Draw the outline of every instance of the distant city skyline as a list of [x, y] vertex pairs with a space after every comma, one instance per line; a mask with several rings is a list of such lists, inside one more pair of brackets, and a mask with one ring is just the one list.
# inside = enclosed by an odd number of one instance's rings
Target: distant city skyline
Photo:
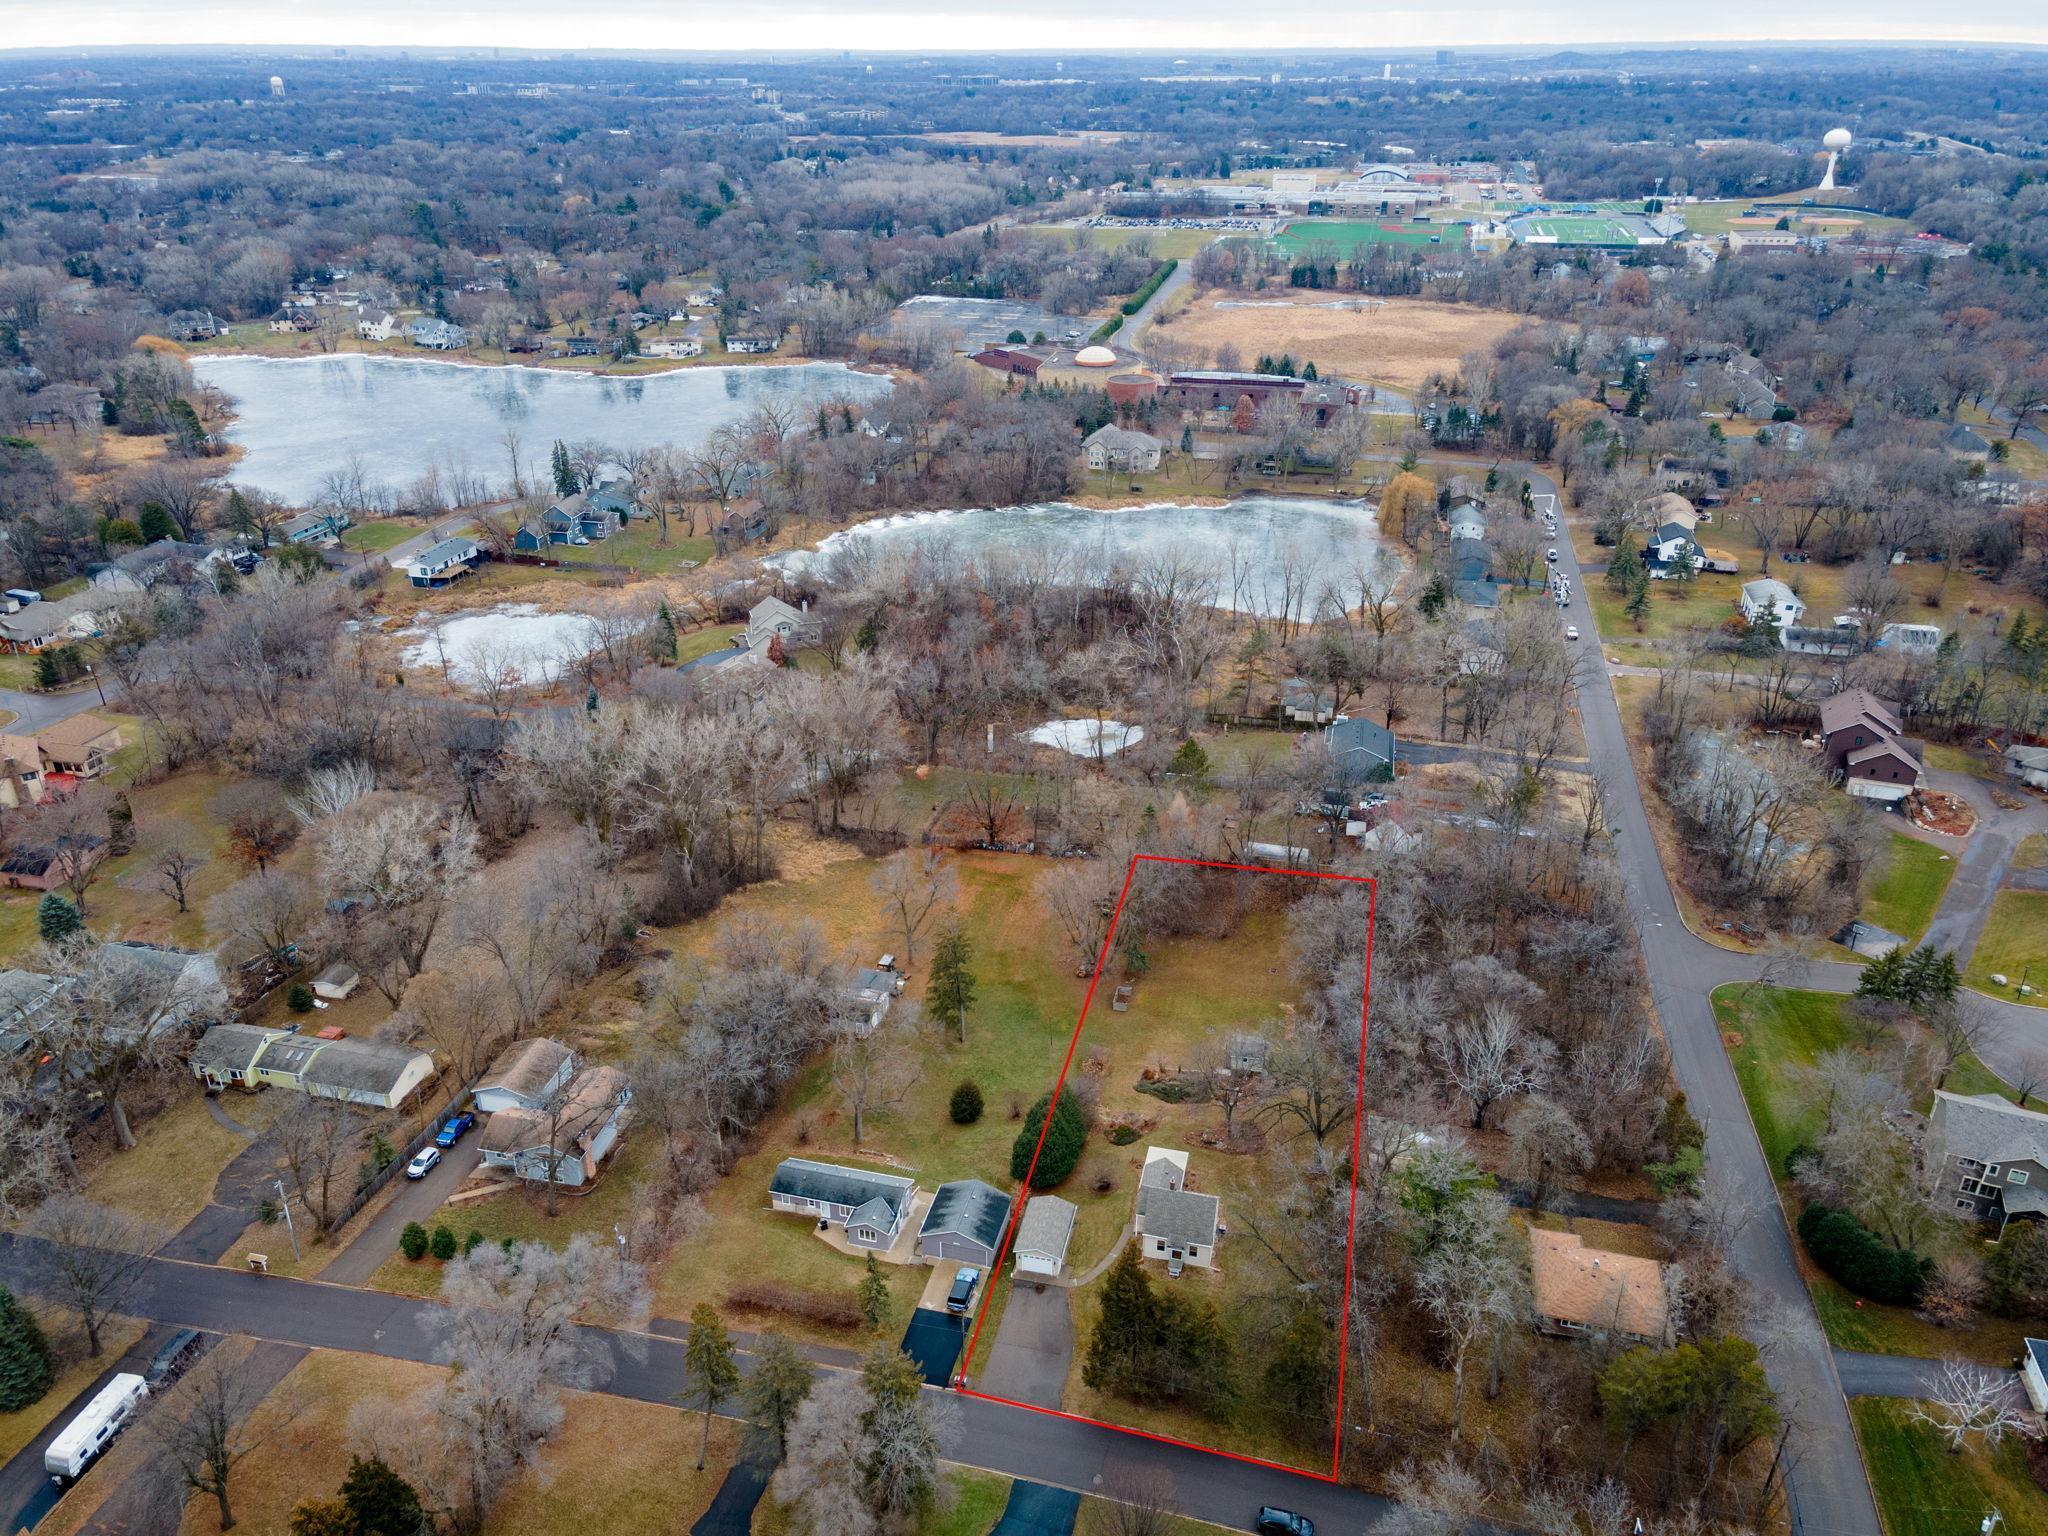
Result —
[[386, 0], [210, 0], [188, 8], [72, 0], [0, 0], [0, 41], [12, 48], [212, 44], [448, 48], [768, 51], [781, 47], [879, 52], [1218, 50], [1252, 55], [1278, 49], [1343, 50], [1697, 43], [1715, 46], [1809, 42], [2048, 44], [2048, 10], [2036, 0], [1983, 0], [1964, 15], [1943, 15], [1934, 39], [1925, 5], [1894, 0], [1800, 8], [1764, 0], [1732, 0], [1712, 10], [1665, 4], [1623, 15], [1581, 0], [1494, 0], [1488, 4], [1340, 13], [1296, 1], [1259, 7], [1255, 20], [1218, 0], [1127, 0], [1110, 8], [1090, 0], [1033, 0], [1024, 6], [990, 1], [892, 0], [884, 7], [857, 9], [802, 3], [782, 7], [679, 4], [632, 0], [577, 7], [554, 0], [501, 0], [490, 6], [402, 6]]

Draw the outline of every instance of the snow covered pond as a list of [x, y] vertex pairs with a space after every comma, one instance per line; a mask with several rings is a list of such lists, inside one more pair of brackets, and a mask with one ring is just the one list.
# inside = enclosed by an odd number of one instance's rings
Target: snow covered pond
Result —
[[550, 685], [597, 646], [591, 618], [581, 613], [543, 611], [537, 604], [521, 603], [438, 618], [427, 614], [395, 636], [406, 644], [401, 660], [407, 668], [441, 668], [451, 681], [473, 686], [487, 678], [517, 674], [516, 681], [531, 686]]
[[1145, 733], [1141, 726], [1130, 725], [1111, 719], [1091, 719], [1049, 721], [1026, 733], [1026, 739], [1082, 757], [1097, 758], [1112, 755], [1143, 740]]
[[1397, 569], [1399, 559], [1383, 545], [1373, 503], [1253, 494], [1219, 505], [1163, 503], [1099, 510], [1063, 503], [906, 513], [877, 519], [831, 534], [814, 550], [773, 557], [778, 565], [800, 574], [816, 565], [829, 569], [836, 559], [893, 555], [918, 558], [937, 565], [949, 559], [976, 564], [999, 561], [1035, 569], [1050, 578], [1091, 580], [1118, 569], [1138, 575], [1169, 571], [1182, 590], [1204, 589], [1215, 606], [1272, 617], [1307, 619], [1331, 607], [1355, 608], [1363, 585]]

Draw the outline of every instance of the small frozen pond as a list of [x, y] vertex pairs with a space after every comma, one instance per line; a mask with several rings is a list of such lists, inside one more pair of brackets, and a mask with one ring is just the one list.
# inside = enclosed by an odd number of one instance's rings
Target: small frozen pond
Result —
[[517, 672], [519, 682], [531, 686], [547, 686], [557, 681], [597, 645], [590, 617], [581, 613], [544, 611], [535, 604], [508, 604], [492, 609], [449, 616], [438, 621], [427, 615], [395, 635], [406, 643], [401, 659], [406, 668], [443, 670], [451, 681], [471, 686], [488, 677]]
[[1051, 720], [1026, 733], [1026, 738], [1038, 744], [1059, 749], [1073, 755], [1093, 759], [1112, 755], [1143, 740], [1145, 733], [1141, 726], [1131, 725], [1112, 719], [1091, 719]]
[[827, 537], [816, 549], [783, 557], [783, 563], [798, 572], [840, 556], [899, 555], [1031, 566], [1053, 579], [1094, 579], [1119, 569], [1143, 581], [1149, 571], [1186, 593], [1199, 584], [1214, 606], [1270, 617], [1312, 618], [1327, 607], [1356, 608], [1363, 581], [1397, 568], [1398, 558], [1384, 548], [1372, 503], [1251, 494], [1218, 506], [1160, 503], [1102, 511], [1061, 503], [903, 514], [858, 525]]

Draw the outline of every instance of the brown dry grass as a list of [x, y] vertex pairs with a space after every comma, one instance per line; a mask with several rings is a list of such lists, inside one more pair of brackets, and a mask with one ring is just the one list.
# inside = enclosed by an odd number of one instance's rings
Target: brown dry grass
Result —
[[1505, 311], [1392, 297], [1372, 311], [1354, 311], [1317, 307], [1346, 296], [1323, 291], [1278, 288], [1255, 295], [1258, 300], [1291, 300], [1294, 308], [1216, 308], [1218, 300], [1242, 300], [1244, 296], [1218, 290], [1206, 292], [1173, 317], [1157, 322], [1175, 341], [1201, 350], [1233, 346], [1247, 363], [1261, 354], [1289, 354], [1298, 362], [1313, 360], [1320, 371], [1410, 389], [1419, 387], [1434, 373], [1455, 373], [1464, 354], [1491, 344], [1523, 321], [1521, 316]]

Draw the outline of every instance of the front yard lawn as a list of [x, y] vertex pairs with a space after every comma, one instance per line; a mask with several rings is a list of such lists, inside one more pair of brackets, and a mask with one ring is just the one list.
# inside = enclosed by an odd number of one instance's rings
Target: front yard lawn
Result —
[[1686, 584], [1653, 580], [1642, 630], [1626, 612], [1628, 596], [1610, 591], [1602, 573], [1587, 572], [1581, 579], [1601, 637], [1666, 639], [1696, 627], [1716, 627], [1733, 614], [1743, 577], [1705, 573]]
[[648, 574], [666, 574], [688, 563], [700, 565], [713, 555], [713, 541], [707, 537], [687, 537], [672, 529], [667, 545], [659, 542], [659, 531], [651, 520], [636, 520], [630, 525], [586, 546], [552, 545], [547, 552], [548, 557], [572, 564], [592, 562], [620, 565]]
[[342, 547], [352, 551], [381, 551], [390, 549], [421, 532], [422, 526], [390, 519], [379, 519], [349, 527], [342, 535], [340, 541]]
[[1879, 1511], [1888, 1536], [1949, 1536], [1958, 1531], [1973, 1531], [1995, 1506], [2002, 1517], [2004, 1530], [2016, 1533], [2048, 1530], [2048, 1498], [2029, 1473], [2024, 1440], [2014, 1434], [1992, 1449], [1973, 1443], [1959, 1454], [1951, 1454], [1933, 1427], [1910, 1420], [1910, 1404], [1898, 1399], [1856, 1398], [1849, 1403]]
[[1956, 868], [1956, 860], [1935, 846], [1892, 831], [1884, 864], [1871, 878], [1863, 905], [1861, 917], [1910, 941], [1917, 941], [1926, 931]]
[[[1997, 894], [1965, 971], [1968, 985], [1993, 996], [2034, 1006], [2048, 1006], [2048, 895], [2048, 892], [2008, 889]], [[2033, 988], [2032, 995], [2021, 997], [2018, 989], [2023, 982]], [[1991, 981], [1993, 975], [2005, 975], [2007, 984], [2001, 987]]]

